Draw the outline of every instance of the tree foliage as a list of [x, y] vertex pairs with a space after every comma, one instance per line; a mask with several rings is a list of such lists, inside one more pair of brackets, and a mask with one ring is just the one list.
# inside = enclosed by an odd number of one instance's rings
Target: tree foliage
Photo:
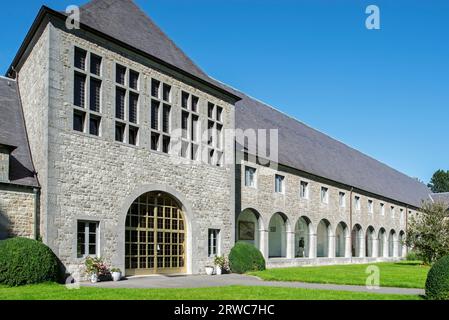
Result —
[[428, 185], [429, 188], [431, 188], [432, 192], [436, 193], [440, 193], [449, 192], [449, 171], [439, 170], [434, 173], [434, 174], [431, 179], [430, 183]]
[[410, 217], [410, 221], [406, 241], [407, 246], [414, 249], [412, 250], [427, 264], [431, 264], [443, 257], [449, 254], [449, 214], [447, 211], [447, 207], [441, 203], [426, 202], [423, 205], [419, 213], [415, 216]]

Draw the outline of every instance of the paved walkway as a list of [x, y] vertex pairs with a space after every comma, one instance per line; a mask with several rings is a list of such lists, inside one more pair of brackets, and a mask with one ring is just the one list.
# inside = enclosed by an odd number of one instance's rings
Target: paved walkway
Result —
[[88, 287], [111, 288], [137, 288], [141, 289], [146, 288], [195, 288], [237, 286], [257, 286], [295, 288], [343, 291], [374, 293], [385, 294], [416, 295], [424, 295], [424, 290], [417, 289], [391, 288], [384, 287], [377, 290], [371, 290], [364, 286], [341, 285], [323, 284], [313, 284], [297, 282], [285, 282], [263, 281], [256, 277], [244, 275], [230, 274], [231, 275], [213, 276], [205, 276], [201, 275], [195, 276], [159, 276], [137, 277], [132, 277], [126, 280], [118, 282], [101, 282], [97, 284], [83, 283], [82, 285]]

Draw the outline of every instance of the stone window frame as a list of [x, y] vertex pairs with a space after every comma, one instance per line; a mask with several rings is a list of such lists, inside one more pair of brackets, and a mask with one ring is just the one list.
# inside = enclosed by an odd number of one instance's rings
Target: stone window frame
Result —
[[[160, 152], [166, 154], [170, 153], [173, 141], [172, 133], [173, 127], [173, 121], [172, 119], [174, 110], [173, 105], [173, 95], [174, 87], [171, 85], [153, 77], [150, 80], [150, 107], [149, 118], [150, 138], [149, 147], [151, 151]], [[153, 128], [153, 103], [158, 103], [157, 124], [158, 124], [157, 128]], [[168, 130], [164, 131], [164, 112], [165, 108], [169, 108]], [[156, 95], [153, 94], [153, 82], [159, 82], [158, 91]], [[153, 136], [158, 135], [158, 141], [155, 149], [153, 147]], [[166, 100], [165, 96], [165, 89], [169, 87], [169, 94]], [[170, 140], [166, 149], [165, 147], [165, 139]]]
[[[114, 115], [114, 141], [117, 143], [122, 143], [127, 145], [136, 146], [136, 147], [140, 145], [141, 124], [141, 106], [143, 97], [141, 93], [142, 81], [142, 73], [121, 63], [115, 62], [114, 65], [113, 77], [114, 89], [113, 111]], [[117, 90], [121, 90], [125, 91], [124, 119], [117, 118], [116, 110], [117, 106]], [[131, 95], [137, 95], [138, 98], [136, 110], [136, 123], [130, 121], [130, 108], [129, 104]], [[120, 84], [117, 80], [117, 71], [119, 67], [125, 68], [125, 84]], [[136, 73], [138, 76], [137, 85], [137, 89], [130, 87], [130, 77], [131, 73]], [[117, 140], [117, 131], [119, 126], [123, 127], [123, 140]], [[130, 143], [130, 134], [132, 130], [137, 130], [135, 141], [135, 143]]]
[[208, 101], [207, 104], [207, 129], [208, 131], [206, 144], [207, 146], [208, 163], [215, 166], [219, 167], [223, 167], [224, 156], [224, 124], [223, 120], [224, 112], [224, 108], [212, 102]]
[[385, 205], [382, 201], [379, 205], [380, 207], [380, 214], [381, 216], [385, 216]]
[[[76, 244], [75, 248], [76, 254], [77, 259], [85, 259], [88, 257], [100, 257], [101, 240], [100, 236], [101, 232], [100, 231], [101, 225], [100, 221], [96, 220], [86, 219], [77, 219], [75, 227], [76, 229], [75, 236]], [[83, 255], [80, 255], [78, 251], [78, 237], [79, 231], [78, 227], [79, 223], [85, 223], [84, 229], [84, 237], [85, 237], [83, 246], [85, 251]], [[96, 227], [95, 232], [95, 253], [91, 254], [89, 249], [90, 243], [89, 237], [91, 233], [90, 232], [89, 228], [91, 224], [95, 224]]]
[[[275, 174], [274, 185], [275, 183], [274, 190], [276, 194], [286, 194], [286, 177], [282, 175], [278, 174]], [[278, 178], [281, 178], [280, 191], [278, 188]]]
[[346, 208], [346, 193], [342, 191], [339, 191], [339, 207], [342, 208]]
[[372, 199], [368, 199], [367, 204], [368, 202], [368, 212], [369, 214], [373, 214], [374, 212], [374, 201]]
[[[102, 137], [103, 133], [102, 131], [103, 125], [103, 114], [104, 96], [103, 98], [105, 80], [104, 75], [104, 57], [100, 54], [82, 47], [77, 44], [73, 46], [71, 69], [73, 80], [71, 103], [73, 108], [71, 125], [73, 131], [96, 137]], [[79, 106], [75, 105], [75, 79], [77, 75], [84, 77], [84, 99], [83, 106]], [[99, 111], [91, 110], [90, 100], [91, 92], [91, 81], [96, 81], [100, 82], [99, 107]], [[76, 52], [82, 51], [85, 54], [84, 69], [81, 69], [75, 66]], [[91, 72], [93, 67], [91, 65], [92, 55], [101, 59], [100, 71], [99, 75]], [[98, 133], [94, 135], [91, 131], [90, 123], [92, 118], [98, 121]], [[75, 116], [82, 116], [82, 130], [80, 131], [75, 129]]]
[[[310, 182], [306, 181], [300, 181], [300, 198], [305, 200], [309, 200], [310, 196]], [[304, 190], [304, 195], [302, 191]], [[304, 186], [304, 189], [303, 188]]]
[[[244, 175], [244, 183], [245, 187], [256, 189], [257, 189], [257, 168], [255, 168], [247, 165], [245, 166]], [[247, 182], [247, 171], [249, 170], [253, 170], [253, 184], [248, 185]]]
[[361, 211], [361, 197], [356, 195], [354, 198], [355, 202], [354, 200], [355, 204], [354, 202], [355, 210], [357, 211]]
[[[180, 100], [181, 120], [180, 124], [181, 134], [181, 144], [180, 157], [193, 161], [197, 161], [201, 160], [201, 141], [202, 137], [201, 133], [202, 119], [200, 111], [201, 101], [199, 97], [185, 90], [180, 90]], [[187, 128], [183, 129], [183, 123], [186, 115], [187, 122]], [[194, 130], [194, 123], [196, 123], [196, 130]], [[184, 97], [188, 97], [187, 98], [184, 104]]]
[[330, 196], [329, 195], [330, 191], [328, 187], [322, 186], [321, 185], [320, 192], [320, 200], [322, 204], [329, 204], [329, 200]]
[[394, 219], [396, 214], [396, 210], [395, 206], [390, 206], [390, 214], [392, 219]]
[[213, 258], [221, 255], [221, 230], [216, 228], [209, 228], [208, 231], [207, 245], [208, 255], [209, 258]]

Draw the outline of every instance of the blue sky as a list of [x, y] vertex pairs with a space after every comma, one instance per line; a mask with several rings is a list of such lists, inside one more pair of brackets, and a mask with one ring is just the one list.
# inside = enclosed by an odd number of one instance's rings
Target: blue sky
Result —
[[[173, 40], [201, 67], [210, 75], [274, 106], [278, 109], [339, 140], [413, 177], [417, 177], [427, 183], [435, 169], [449, 169], [448, 125], [449, 118], [449, 1], [373, 0], [369, 1], [227, 0], [138, 0], [136, 1]], [[22, 0], [3, 2], [0, 14], [0, 72], [4, 74], [40, 7], [44, 3], [59, 11], [70, 4], [81, 4], [87, 1], [69, 0]], [[365, 29], [365, 8], [371, 4], [379, 5], [381, 12], [381, 30], [372, 31]]]

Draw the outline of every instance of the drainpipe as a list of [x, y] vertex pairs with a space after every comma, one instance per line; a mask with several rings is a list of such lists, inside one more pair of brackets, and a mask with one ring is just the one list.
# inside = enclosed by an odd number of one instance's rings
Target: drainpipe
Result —
[[40, 189], [38, 188], [33, 188], [34, 199], [34, 203], [33, 222], [34, 226], [33, 231], [33, 239], [38, 241], [39, 237], [39, 230], [40, 228], [39, 223], [40, 217], [39, 217], [40, 197]]

